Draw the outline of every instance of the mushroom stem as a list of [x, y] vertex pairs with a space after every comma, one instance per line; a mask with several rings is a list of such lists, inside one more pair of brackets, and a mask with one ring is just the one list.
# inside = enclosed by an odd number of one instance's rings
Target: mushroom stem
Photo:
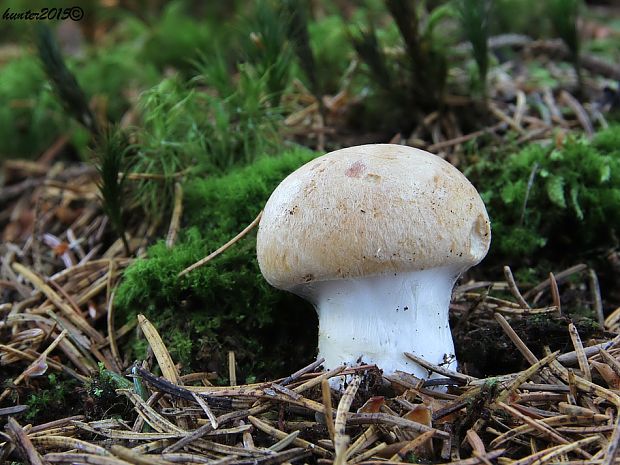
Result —
[[385, 374], [390, 374], [399, 369], [425, 379], [430, 376], [426, 370], [405, 356], [403, 352], [411, 352], [435, 364], [456, 370], [453, 342], [448, 319], [448, 312], [452, 289], [460, 270], [448, 267], [443, 267], [420, 271], [402, 272], [364, 278], [325, 281], [307, 284], [300, 294], [314, 303], [319, 317], [319, 356], [325, 359], [325, 368], [330, 369], [342, 364], [353, 365], [361, 363], [375, 364], [381, 368]]

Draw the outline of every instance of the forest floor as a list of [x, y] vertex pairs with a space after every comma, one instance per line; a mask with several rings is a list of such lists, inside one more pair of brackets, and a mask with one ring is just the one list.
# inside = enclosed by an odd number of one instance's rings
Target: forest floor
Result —
[[[183, 463], [230, 465], [305, 463], [379, 465], [422, 463], [529, 465], [548, 463], [613, 465], [620, 462], [620, 254], [617, 243], [606, 243], [581, 256], [562, 249], [536, 271], [528, 260], [484, 262], [458, 282], [451, 303], [451, 324], [459, 361], [458, 373], [413, 357], [433, 378], [424, 381], [404, 372], [385, 376], [376, 366], [342, 367], [324, 372], [318, 360], [287, 360], [286, 366], [298, 365], [299, 370], [286, 375], [261, 376], [252, 382], [239, 375], [234, 349], [216, 370], [192, 371], [175, 360], [165, 331], [142, 312], [126, 323], [117, 324], [115, 293], [126, 269], [148, 255], [149, 247], [162, 236], [172, 248], [191, 212], [184, 211], [182, 190], [174, 183], [170, 215], [142, 220], [140, 208], [128, 208], [126, 228], [120, 238], [100, 200], [101, 168], [76, 159], [70, 134], [61, 134], [37, 158], [5, 158], [0, 196], [2, 238], [0, 284], [0, 421], [6, 425], [0, 435], [0, 463], [170, 464]], [[346, 89], [319, 99], [298, 81], [287, 95], [289, 112], [277, 128], [284, 139], [321, 151], [360, 143], [389, 142], [410, 145], [436, 153], [460, 168], [470, 166], [470, 144], [479, 144], [481, 158], [495, 156], [503, 145], [519, 150], [531, 144], [550, 144], [560, 151], [575, 134], [587, 141], [614, 121], [620, 98], [611, 83], [620, 82], [620, 66], [586, 51], [579, 62], [585, 77], [581, 83], [567, 61], [568, 49], [560, 40], [533, 40], [509, 34], [491, 42], [492, 51], [509, 46], [515, 54], [498, 67], [484, 99], [447, 94], [442, 110], [427, 111], [414, 130], [373, 131], [352, 126], [350, 116], [364, 101]], [[620, 38], [620, 27], [592, 20], [583, 25], [584, 35]], [[125, 341], [139, 334], [147, 350], [137, 362]], [[159, 182], [157, 173], [129, 172], [126, 183]], [[346, 390], [330, 389], [330, 378], [346, 379]], [[138, 109], [133, 105], [124, 113], [125, 120], [136, 121]], [[174, 180], [183, 180], [187, 171], [174, 172]], [[515, 276], [526, 276], [531, 276], [524, 286]], [[535, 72], [527, 65], [537, 59]]]

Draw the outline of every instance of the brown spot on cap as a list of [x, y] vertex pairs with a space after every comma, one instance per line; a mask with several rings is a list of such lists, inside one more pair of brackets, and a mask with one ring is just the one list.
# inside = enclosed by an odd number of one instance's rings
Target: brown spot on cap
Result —
[[362, 162], [361, 161], [357, 161], [350, 165], [349, 167], [345, 172], [346, 177], [360, 178], [366, 169], [366, 165]]

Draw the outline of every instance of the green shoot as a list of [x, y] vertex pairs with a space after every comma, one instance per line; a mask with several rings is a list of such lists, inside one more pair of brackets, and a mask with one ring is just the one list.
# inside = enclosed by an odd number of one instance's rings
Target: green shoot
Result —
[[172, 209], [175, 175], [193, 164], [201, 164], [205, 156], [204, 138], [205, 134], [203, 119], [206, 112], [203, 101], [199, 99], [198, 93], [191, 90], [177, 77], [165, 79], [152, 88], [142, 93], [138, 105], [142, 118], [141, 128], [136, 132], [138, 149], [133, 157], [132, 171], [160, 176], [162, 180], [142, 179], [135, 182], [135, 189], [132, 194], [135, 201], [139, 203], [149, 217], [161, 218]]
[[399, 30], [405, 46], [407, 54], [412, 63], [423, 66], [425, 61], [422, 50], [421, 37], [418, 24], [419, 20], [415, 5], [412, 1], [406, 0], [385, 0], [386, 6], [396, 23]]
[[132, 383], [123, 376], [115, 372], [108, 370], [102, 362], [98, 362], [99, 376], [99, 380], [109, 383], [117, 389], [131, 389]]
[[[447, 66], [445, 53], [437, 38], [433, 33], [433, 28], [438, 20], [444, 16], [445, 11], [443, 7], [437, 7], [429, 13], [420, 8], [419, 2], [408, 0], [385, 0], [386, 7], [396, 23], [405, 47], [408, 62], [403, 63], [403, 68], [409, 72], [409, 79], [405, 82], [405, 86], [408, 98], [407, 103], [412, 106], [416, 106], [425, 112], [435, 110], [441, 105], [443, 90], [447, 75]], [[422, 27], [425, 18], [428, 17], [428, 23], [426, 28]], [[435, 15], [437, 19], [432, 19]]]
[[308, 13], [305, 7], [305, 3], [300, 0], [286, 0], [283, 7], [287, 9], [289, 23], [288, 32], [289, 39], [293, 46], [298, 59], [299, 64], [309, 81], [311, 89], [315, 96], [321, 95], [321, 86], [317, 74], [316, 62], [310, 42], [310, 36], [308, 28]]
[[462, 29], [472, 46], [474, 56], [478, 69], [479, 80], [483, 95], [486, 99], [486, 82], [489, 64], [489, 59], [488, 46], [491, 0], [457, 0], [457, 8]]
[[583, 86], [581, 68], [579, 55], [580, 51], [580, 39], [577, 24], [581, 2], [580, 0], [548, 0], [547, 6], [549, 15], [554, 32], [559, 36], [569, 49], [570, 57], [574, 67], [577, 78], [579, 90], [581, 93]]
[[253, 66], [259, 74], [265, 76], [268, 91], [272, 105], [276, 106], [282, 93], [288, 84], [293, 57], [293, 51], [287, 37], [289, 20], [287, 13], [278, 8], [270, 2], [265, 0], [258, 3], [252, 15], [246, 20], [247, 42], [244, 48], [247, 62]]
[[355, 33], [350, 33], [353, 45], [361, 60], [368, 68], [371, 79], [375, 81], [382, 93], [380, 105], [389, 105], [389, 109], [377, 110], [394, 116], [394, 122], [401, 133], [408, 134], [419, 121], [423, 114], [436, 110], [441, 107], [447, 74], [447, 60], [445, 50], [438, 35], [434, 34], [434, 29], [438, 22], [447, 15], [448, 9], [440, 6], [429, 12], [424, 11], [423, 5], [409, 0], [385, 0], [385, 4], [397, 27], [405, 51], [403, 55], [387, 56], [372, 25]]
[[368, 30], [364, 30], [360, 29], [356, 34], [351, 34], [350, 37], [354, 48], [361, 59], [368, 67], [372, 77], [384, 90], [388, 90], [392, 89], [392, 78], [389, 71], [385, 55], [379, 43], [376, 31], [371, 25]]
[[125, 225], [123, 218], [123, 208], [125, 196], [125, 174], [127, 170], [127, 156], [129, 145], [124, 134], [117, 128], [106, 133], [101, 139], [96, 149], [98, 160], [97, 168], [100, 174], [99, 189], [102, 207], [108, 217], [113, 228], [121, 239], [127, 255], [131, 254], [130, 249], [126, 236]]
[[37, 24], [36, 31], [36, 40], [39, 56], [48, 77], [56, 89], [59, 98], [69, 114], [88, 129], [95, 136], [99, 135], [100, 131], [96, 120], [88, 105], [87, 99], [75, 77], [67, 67], [49, 27], [42, 24]]

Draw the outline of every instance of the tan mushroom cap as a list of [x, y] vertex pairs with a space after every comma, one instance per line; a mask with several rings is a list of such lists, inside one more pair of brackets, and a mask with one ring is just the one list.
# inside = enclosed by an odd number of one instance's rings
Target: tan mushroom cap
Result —
[[491, 237], [489, 218], [482, 200], [474, 186], [450, 163], [425, 151], [405, 146], [388, 144], [371, 144], [341, 149], [312, 160], [288, 176], [273, 192], [266, 205], [259, 226], [257, 241], [257, 256], [261, 271], [268, 282], [277, 288], [292, 290], [305, 283], [340, 279], [355, 278], [449, 266], [460, 272], [478, 263], [487, 254]]

